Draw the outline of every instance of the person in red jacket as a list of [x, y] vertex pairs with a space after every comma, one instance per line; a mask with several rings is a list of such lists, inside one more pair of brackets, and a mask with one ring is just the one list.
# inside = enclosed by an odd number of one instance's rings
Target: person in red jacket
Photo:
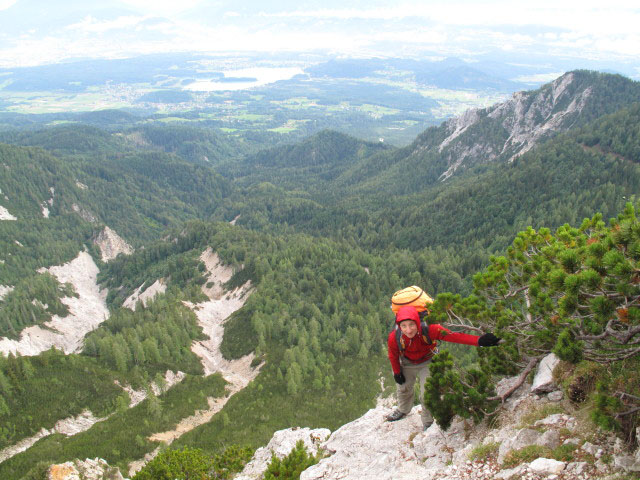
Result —
[[491, 333], [486, 333], [481, 336], [455, 332], [451, 331], [439, 324], [428, 325], [428, 331], [423, 332], [418, 311], [414, 306], [402, 306], [396, 314], [396, 326], [399, 331], [395, 330], [388, 335], [388, 354], [397, 387], [397, 408], [387, 417], [387, 421], [396, 421], [405, 417], [410, 411], [413, 405], [414, 393], [414, 384], [418, 378], [420, 382], [420, 392], [422, 408], [422, 422], [425, 429], [433, 423], [433, 417], [424, 404], [424, 385], [428, 372], [429, 362], [437, 352], [437, 340], [468, 345], [484, 347], [499, 345], [500, 339]]

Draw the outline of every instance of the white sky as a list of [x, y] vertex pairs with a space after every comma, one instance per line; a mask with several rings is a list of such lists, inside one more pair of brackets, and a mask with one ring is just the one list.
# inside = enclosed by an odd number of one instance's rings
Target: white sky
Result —
[[[481, 53], [490, 50], [517, 51], [524, 49], [588, 58], [640, 58], [640, 2], [620, 0], [599, 1], [585, 0], [537, 0], [533, 3], [497, 0], [485, 2], [458, 0], [389, 1], [373, 0], [368, 8], [355, 8], [351, 5], [364, 5], [364, 1], [310, 0], [299, 4], [328, 5], [324, 8], [278, 10], [277, 3], [267, 4], [254, 0], [113, 0], [98, 2], [101, 7], [129, 8], [130, 14], [106, 19], [91, 13], [45, 32], [25, 27], [21, 35], [0, 35], [0, 66], [47, 63], [75, 56], [115, 57], [141, 53], [196, 50], [201, 51], [277, 51], [326, 50], [347, 54], [374, 54], [382, 41], [396, 46], [395, 51], [432, 50], [448, 55]], [[0, 28], [3, 10], [18, 10], [27, 0], [0, 0]], [[64, 12], [65, 0], [56, 0], [55, 7]], [[218, 12], [214, 19], [206, 14], [210, 11]]]

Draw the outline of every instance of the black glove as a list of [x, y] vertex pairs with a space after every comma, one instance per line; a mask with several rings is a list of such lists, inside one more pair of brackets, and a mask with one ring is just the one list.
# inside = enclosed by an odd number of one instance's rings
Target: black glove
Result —
[[497, 346], [501, 340], [501, 339], [497, 337], [492, 333], [486, 333], [479, 337], [478, 341], [478, 345], [481, 347], [486, 347]]
[[396, 383], [400, 385], [404, 384], [406, 380], [404, 374], [401, 372], [397, 374], [394, 374], [394, 379]]

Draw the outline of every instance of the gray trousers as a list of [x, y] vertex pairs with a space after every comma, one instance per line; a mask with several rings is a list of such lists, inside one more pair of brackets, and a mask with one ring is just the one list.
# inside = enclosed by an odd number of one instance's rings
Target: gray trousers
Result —
[[420, 402], [422, 406], [421, 418], [424, 426], [429, 425], [433, 422], [433, 418], [431, 414], [424, 404], [424, 384], [429, 372], [429, 361], [417, 365], [408, 361], [405, 357], [401, 357], [400, 360], [402, 367], [402, 372], [406, 379], [405, 383], [401, 385], [397, 385], [397, 396], [398, 410], [407, 415], [412, 409], [414, 402], [414, 386], [416, 381], [419, 381], [420, 391]]

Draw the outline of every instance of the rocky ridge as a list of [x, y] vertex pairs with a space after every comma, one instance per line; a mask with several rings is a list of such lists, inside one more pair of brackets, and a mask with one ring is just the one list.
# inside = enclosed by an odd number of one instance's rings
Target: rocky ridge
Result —
[[[571, 128], [592, 94], [593, 89], [587, 86], [580, 90], [576, 85], [576, 73], [567, 73], [539, 90], [531, 92], [516, 92], [509, 101], [484, 109], [469, 110], [462, 115], [445, 122], [445, 128], [447, 136], [437, 147], [439, 152], [444, 155], [447, 161], [447, 169], [440, 175], [440, 180], [446, 180], [462, 166], [467, 166], [480, 162], [489, 162], [500, 158], [509, 161], [526, 152], [545, 139], [557, 133]], [[484, 134], [488, 130], [500, 133], [497, 140]]]
[[438, 126], [427, 129], [409, 146], [401, 150], [400, 156], [379, 176], [380, 182], [389, 183], [390, 177], [397, 181], [405, 179], [407, 170], [415, 171], [416, 177], [411, 188], [423, 188], [424, 184], [447, 180], [452, 176], [476, 165], [494, 162], [508, 163], [557, 135], [583, 126], [596, 119], [628, 107], [631, 103], [640, 101], [640, 83], [614, 75], [579, 70], [566, 73], [536, 90], [516, 92], [507, 100], [486, 108], [469, 110], [458, 116], [451, 118]]

